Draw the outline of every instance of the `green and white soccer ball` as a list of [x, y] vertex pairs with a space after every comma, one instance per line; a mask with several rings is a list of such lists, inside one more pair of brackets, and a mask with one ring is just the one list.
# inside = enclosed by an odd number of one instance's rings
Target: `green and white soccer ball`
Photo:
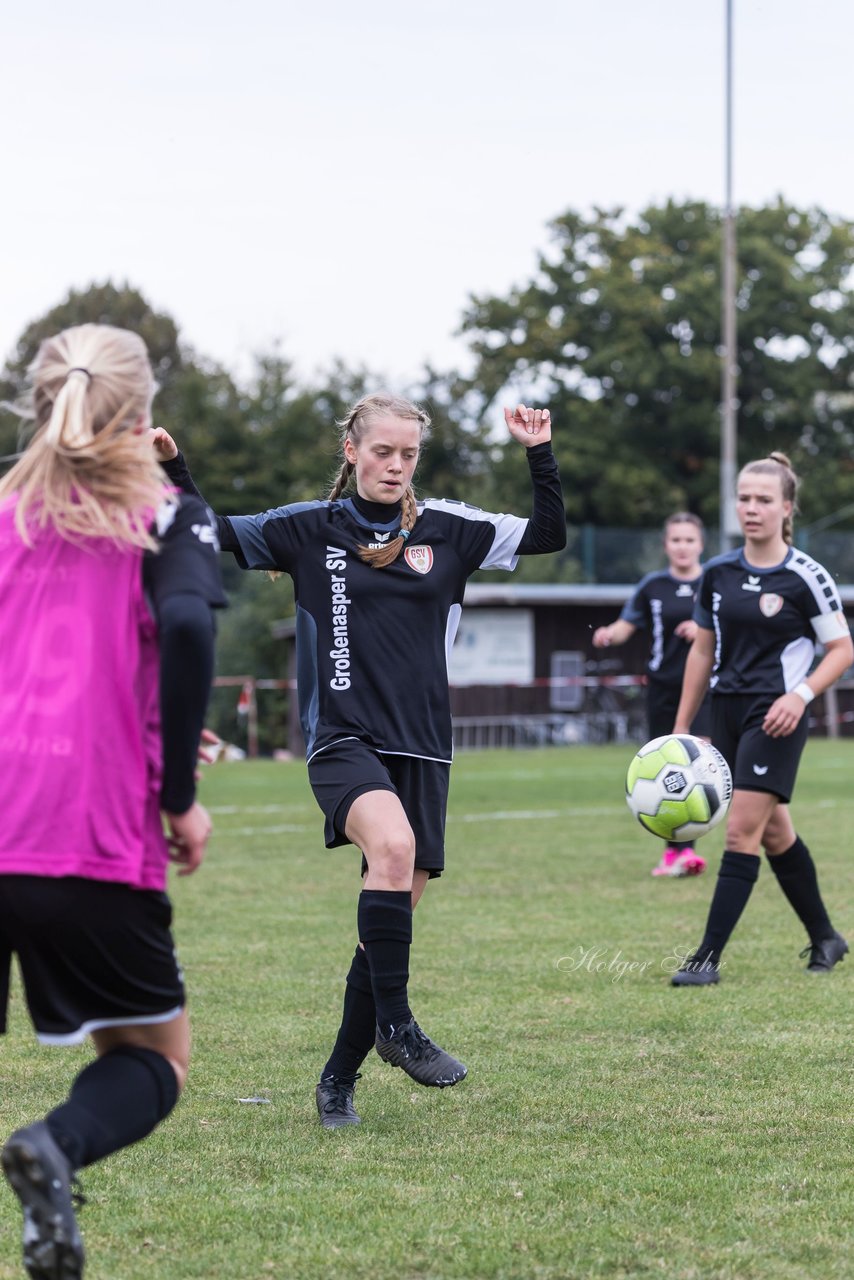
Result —
[[732, 776], [727, 762], [718, 750], [703, 740], [691, 735], [681, 734], [658, 737], [645, 744], [630, 763], [626, 780], [626, 801], [631, 812], [648, 831], [665, 840], [693, 841], [706, 834], [725, 817], [732, 797]]

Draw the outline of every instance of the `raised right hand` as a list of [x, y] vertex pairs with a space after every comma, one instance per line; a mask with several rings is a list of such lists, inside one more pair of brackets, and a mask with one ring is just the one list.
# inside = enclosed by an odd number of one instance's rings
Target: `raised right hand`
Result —
[[162, 427], [152, 428], [150, 438], [158, 462], [164, 462], [169, 461], [177, 457], [179, 450], [174, 440], [168, 432]]

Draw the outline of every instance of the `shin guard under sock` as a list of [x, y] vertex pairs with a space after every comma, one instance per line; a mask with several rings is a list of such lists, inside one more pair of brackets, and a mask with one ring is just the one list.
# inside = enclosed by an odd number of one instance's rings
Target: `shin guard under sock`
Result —
[[780, 855], [768, 855], [768, 861], [787, 899], [806, 929], [811, 942], [816, 943], [833, 936], [834, 931], [819, 891], [816, 868], [808, 849], [800, 837], [796, 837], [794, 844]]
[[74, 1168], [79, 1169], [144, 1138], [170, 1113], [178, 1099], [178, 1084], [174, 1069], [166, 1057], [152, 1050], [131, 1046], [119, 1046], [90, 1063], [77, 1077], [65, 1102], [45, 1117], [47, 1128]]
[[697, 954], [698, 958], [718, 964], [722, 952], [734, 929], [746, 905], [759, 874], [760, 862], [759, 856], [726, 850], [723, 855], [710, 908], [703, 940]]
[[377, 1020], [369, 966], [364, 948], [357, 946], [346, 981], [342, 1021], [332, 1053], [321, 1074], [321, 1080], [333, 1075], [340, 1078], [348, 1079], [354, 1077], [374, 1044]]
[[412, 929], [411, 891], [388, 891], [363, 889], [359, 897], [358, 912], [358, 937], [364, 945], [370, 971], [377, 1023], [386, 1038], [395, 1028], [411, 1019], [407, 990]]

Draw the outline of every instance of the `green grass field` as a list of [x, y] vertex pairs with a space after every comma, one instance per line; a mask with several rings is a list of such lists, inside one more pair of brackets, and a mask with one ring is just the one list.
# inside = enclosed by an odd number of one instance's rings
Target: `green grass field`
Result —
[[[719, 987], [675, 990], [667, 984], [675, 959], [699, 940], [724, 837], [716, 831], [701, 844], [711, 872], [694, 880], [654, 880], [649, 873], [660, 845], [631, 820], [620, 793], [630, 749], [611, 747], [464, 754], [453, 767], [447, 875], [429, 887], [416, 914], [410, 999], [424, 1028], [469, 1065], [469, 1078], [454, 1090], [423, 1090], [371, 1055], [356, 1094], [362, 1126], [331, 1132], [319, 1127], [312, 1090], [337, 1028], [343, 980], [354, 943], [357, 854], [322, 849], [320, 820], [301, 763], [218, 765], [207, 772], [202, 791], [217, 824], [207, 861], [195, 878], [172, 883], [178, 945], [189, 983], [196, 1046], [190, 1082], [177, 1111], [151, 1139], [83, 1173], [89, 1202], [81, 1214], [92, 1280], [187, 1280], [197, 1278], [325, 1280], [571, 1280], [661, 1277], [667, 1280], [851, 1280], [853, 958], [825, 978], [806, 974], [798, 954], [806, 939], [766, 866], [727, 955]], [[805, 756], [793, 813], [819, 865], [823, 890], [838, 928], [854, 935], [854, 744], [813, 741]], [[39, 1048], [15, 988], [4, 1053], [3, 1131], [29, 1121], [60, 1099], [87, 1051]], [[21, 1276], [17, 1201], [1, 1186], [0, 1278]]]

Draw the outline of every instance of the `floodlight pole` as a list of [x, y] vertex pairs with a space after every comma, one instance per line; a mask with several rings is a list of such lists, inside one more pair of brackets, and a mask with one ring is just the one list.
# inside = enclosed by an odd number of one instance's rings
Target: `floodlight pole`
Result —
[[720, 548], [722, 552], [730, 549], [739, 531], [735, 507], [737, 440], [737, 372], [736, 277], [736, 228], [733, 192], [733, 0], [725, 0], [726, 16], [726, 97], [725, 120], [725, 203], [723, 223], [722, 272], [723, 277], [722, 310], [723, 351], [722, 356], [720, 481]]

